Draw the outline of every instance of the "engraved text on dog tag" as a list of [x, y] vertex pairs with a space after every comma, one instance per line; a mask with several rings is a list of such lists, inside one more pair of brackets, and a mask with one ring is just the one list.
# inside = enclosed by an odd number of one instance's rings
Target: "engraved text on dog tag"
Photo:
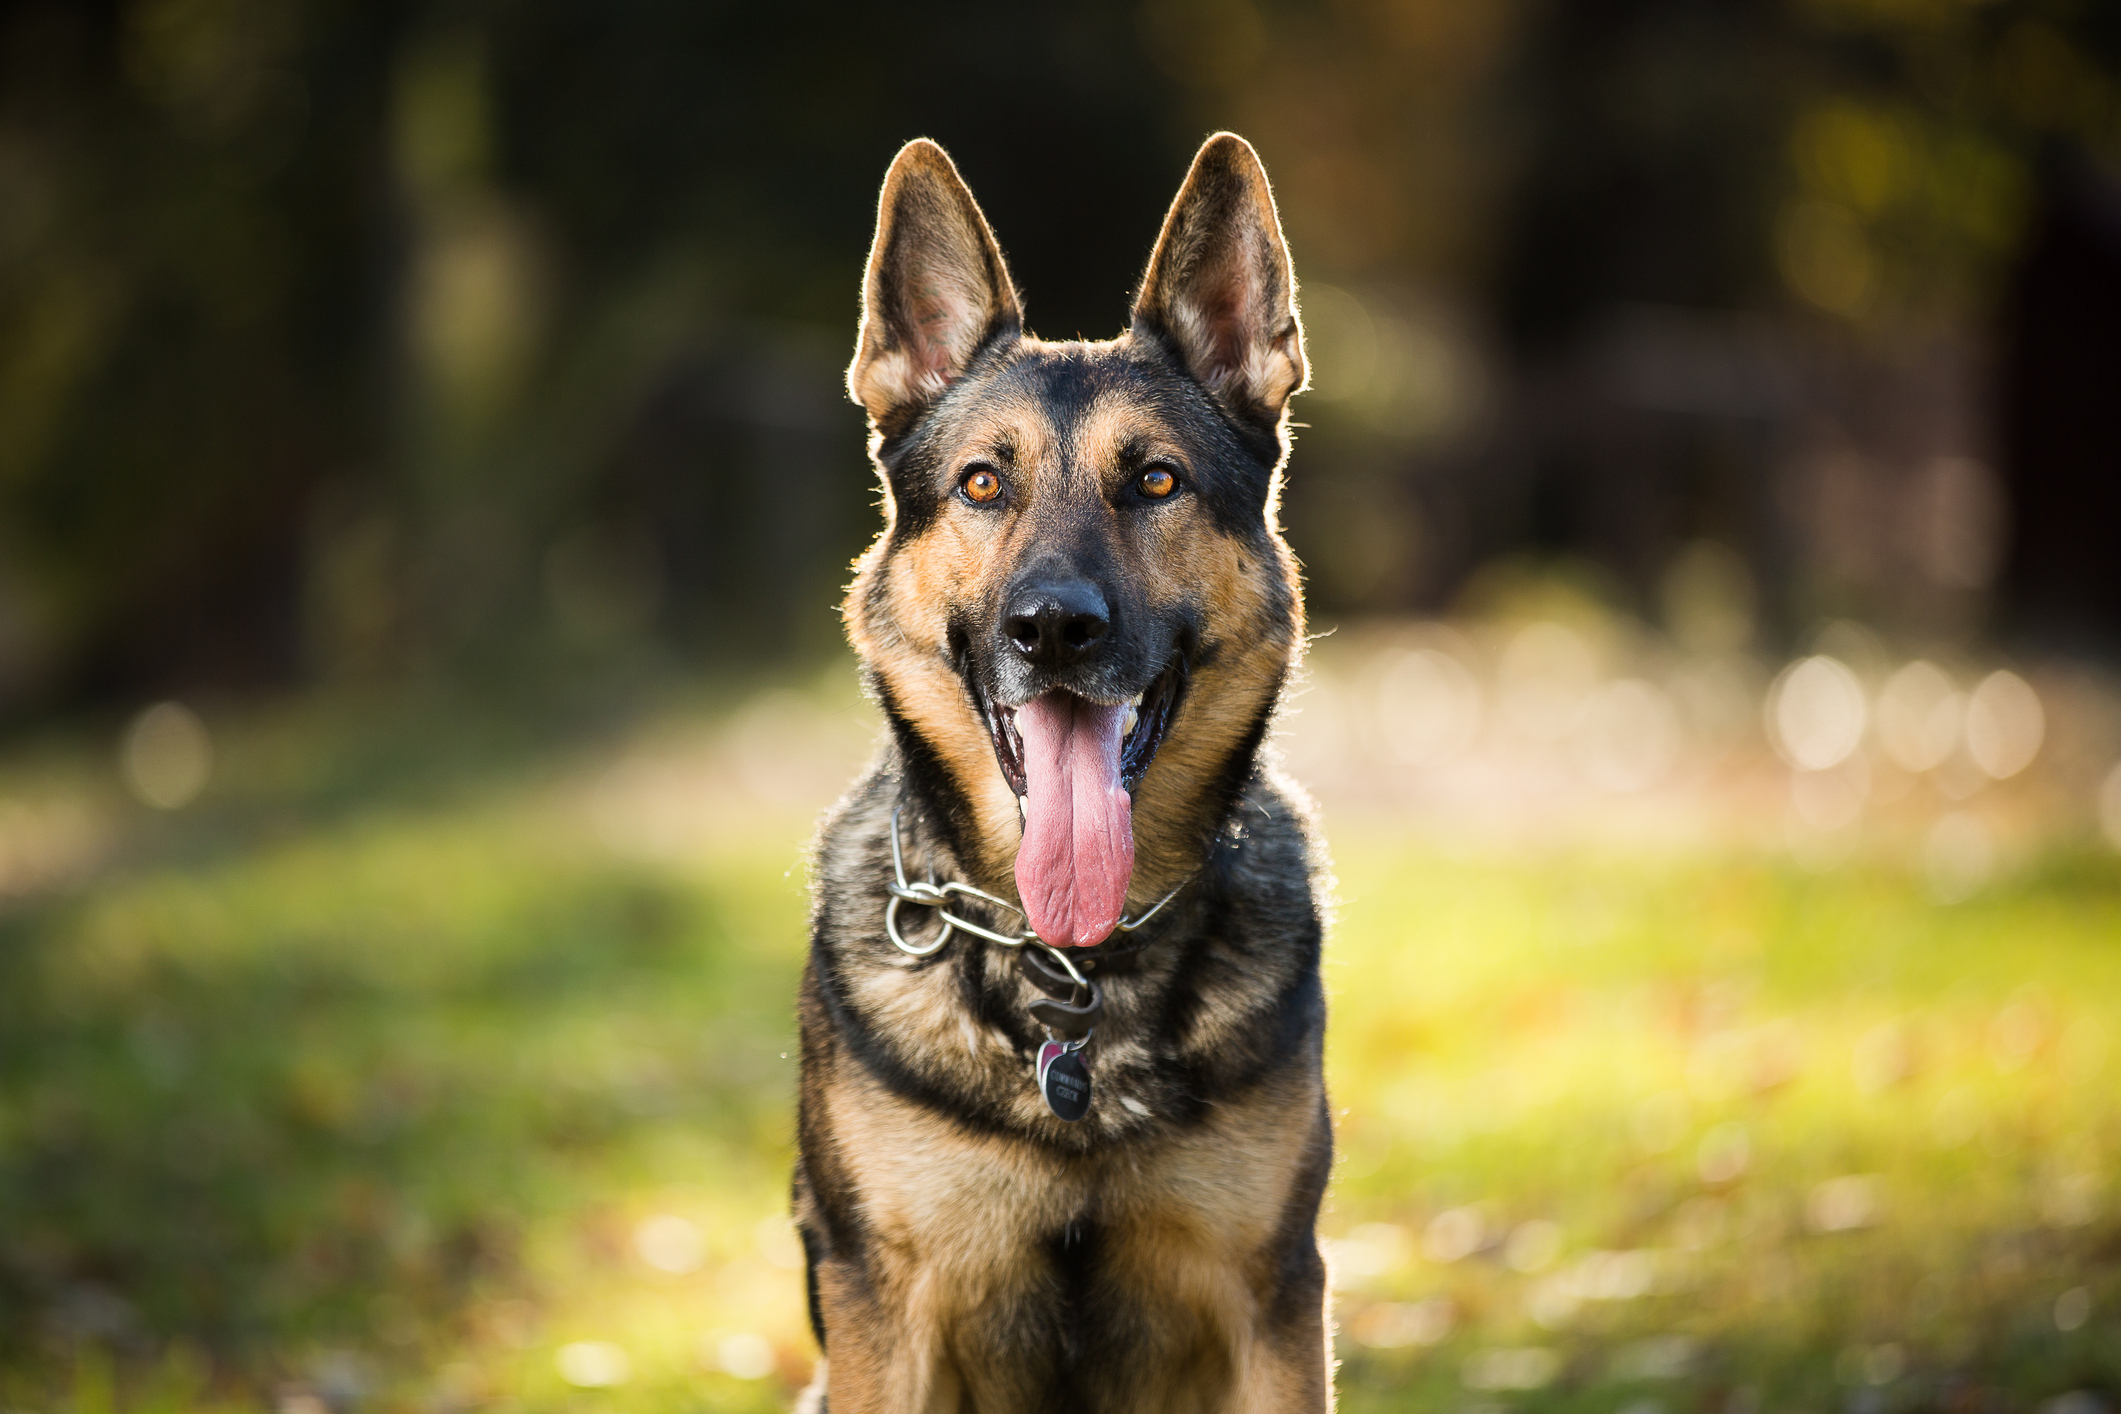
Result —
[[1063, 1121], [1079, 1121], [1087, 1111], [1090, 1098], [1090, 1074], [1078, 1053], [1059, 1042], [1048, 1041], [1041, 1048], [1038, 1060], [1038, 1082], [1040, 1091], [1052, 1113]]

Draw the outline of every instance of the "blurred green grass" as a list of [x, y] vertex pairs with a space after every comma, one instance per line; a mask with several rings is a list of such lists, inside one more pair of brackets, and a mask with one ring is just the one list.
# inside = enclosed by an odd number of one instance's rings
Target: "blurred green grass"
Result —
[[1384, 1350], [1342, 1337], [1344, 1408], [1431, 1407], [1467, 1386], [1540, 1386], [1537, 1408], [1611, 1408], [1623, 1393], [1688, 1407], [2026, 1407], [2056, 1394], [2121, 1386], [2111, 1164], [2121, 1132], [2112, 1049], [2121, 955], [2121, 891], [2108, 861], [2061, 856], [1970, 904], [1941, 908], [1906, 873], [1870, 866], [1814, 876], [1778, 859], [1715, 852], [1650, 858], [1594, 847], [1456, 858], [1411, 840], [1344, 828], [1336, 833], [1345, 907], [1334, 950], [1331, 1069], [1346, 1154], [1328, 1230], [1354, 1234], [1343, 1330], [1383, 1336]]
[[[652, 778], [660, 743], [713, 733], [720, 708], [694, 706], [683, 730], [607, 721], [500, 737], [416, 712], [260, 717], [222, 737], [217, 789], [183, 818], [128, 818], [84, 879], [13, 899], [0, 919], [0, 1406], [10, 1409], [742, 1410], [783, 1408], [813, 1358], [784, 1212], [793, 1098], [792, 995], [805, 941], [800, 852], [823, 792], [694, 800], [700, 827], [661, 850], [617, 848], [583, 803], [615, 759]], [[1340, 1279], [1342, 1407], [1789, 1411], [2031, 1407], [2068, 1391], [2121, 1391], [2121, 1231], [2112, 1170], [2121, 1146], [2121, 877], [2110, 858], [2056, 851], [1966, 904], [1941, 908], [1903, 871], [1862, 861], [1820, 875], [1736, 846], [1470, 845], [1398, 818], [1327, 805], [1341, 905], [1329, 952], [1330, 1072], [1344, 1155], [1325, 1222]], [[40, 791], [108, 792], [100, 757], [67, 755], [32, 772]]]

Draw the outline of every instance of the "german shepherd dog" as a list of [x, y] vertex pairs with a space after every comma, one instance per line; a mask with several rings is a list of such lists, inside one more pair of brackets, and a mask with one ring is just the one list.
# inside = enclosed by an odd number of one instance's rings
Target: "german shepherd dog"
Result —
[[810, 1319], [825, 1356], [800, 1408], [836, 1413], [1322, 1411], [1331, 1405], [1326, 1274], [1314, 1232], [1333, 1147], [1322, 1074], [1321, 855], [1300, 800], [1261, 760], [1269, 723], [1305, 640], [1296, 565], [1276, 526], [1289, 397], [1307, 383], [1292, 271], [1266, 177], [1251, 146], [1227, 132], [1205, 143], [1168, 215], [1122, 336], [1106, 342], [1047, 343], [1027, 333], [1000, 247], [948, 156], [927, 140], [899, 152], [884, 182], [849, 389], [868, 414], [887, 524], [857, 564], [844, 621], [889, 730], [877, 761], [823, 822], [815, 849], [812, 943], [800, 993], [801, 1075], [795, 1213], [808, 1258]]

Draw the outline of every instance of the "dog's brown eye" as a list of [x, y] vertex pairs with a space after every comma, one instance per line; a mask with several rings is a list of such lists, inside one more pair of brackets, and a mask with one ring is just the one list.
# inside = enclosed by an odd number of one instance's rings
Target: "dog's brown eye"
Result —
[[1177, 488], [1177, 477], [1170, 468], [1158, 465], [1145, 469], [1138, 481], [1138, 487], [1142, 494], [1153, 499], [1167, 498]]
[[965, 474], [961, 484], [964, 494], [974, 502], [983, 503], [989, 502], [998, 497], [1002, 489], [1002, 484], [998, 475], [991, 467], [976, 466]]

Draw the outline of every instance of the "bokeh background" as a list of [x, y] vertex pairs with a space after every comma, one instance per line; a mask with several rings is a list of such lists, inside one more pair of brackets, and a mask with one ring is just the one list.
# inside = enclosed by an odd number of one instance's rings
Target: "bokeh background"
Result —
[[1202, 135], [1237, 128], [1266, 158], [1298, 265], [1315, 368], [1284, 508], [1320, 637], [1277, 745], [1319, 799], [1337, 870], [1330, 1063], [1343, 1154], [1329, 1208], [1344, 1408], [1715, 1414], [2102, 1413], [2121, 1397], [2121, 592], [2121, 9], [2084, 0], [1148, 0], [1035, 9], [517, 0], [18, 0], [0, 12], [0, 1407], [12, 1411], [764, 1410], [786, 1406], [813, 1361], [785, 1207], [806, 834], [874, 742], [833, 605], [876, 516], [860, 417], [839, 386], [881, 171], [908, 136], [942, 140], [984, 203], [1047, 336], [1114, 333], [1163, 211]]

